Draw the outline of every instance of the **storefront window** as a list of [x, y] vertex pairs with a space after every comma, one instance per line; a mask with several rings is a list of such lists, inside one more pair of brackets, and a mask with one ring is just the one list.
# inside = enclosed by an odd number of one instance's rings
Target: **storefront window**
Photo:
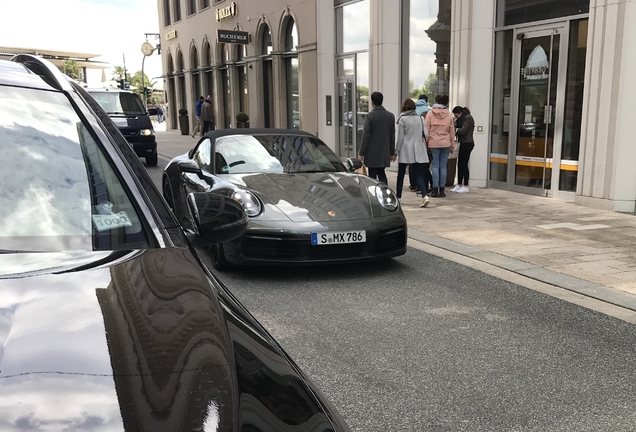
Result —
[[423, 94], [427, 95], [431, 106], [437, 94], [449, 94], [450, 61], [451, 21], [451, 0], [410, 0], [409, 37], [409, 97], [416, 98]]
[[490, 181], [507, 182], [507, 174], [511, 118], [512, 61], [513, 51], [513, 30], [502, 32], [497, 32], [495, 38], [495, 52], [493, 106], [491, 132]]
[[300, 106], [299, 83], [299, 59], [296, 50], [298, 43], [298, 34], [296, 25], [293, 19], [289, 18], [286, 29], [285, 38], [285, 52], [284, 57], [287, 81], [287, 124], [289, 129], [300, 129]]
[[565, 116], [559, 189], [572, 192], [576, 192], [581, 132], [583, 99], [587, 48], [588, 19], [579, 21], [575, 21], [571, 23], [566, 94], [565, 107]]
[[339, 7], [336, 10], [337, 53], [344, 53], [357, 51], [368, 50], [369, 46], [370, 22], [370, 11], [369, 0], [363, 0], [358, 2]]
[[230, 128], [231, 124], [231, 111], [230, 76], [227, 64], [230, 58], [228, 49], [227, 44], [223, 44], [222, 55], [222, 59], [223, 65], [221, 68], [221, 85], [223, 110], [224, 116], [222, 128]]
[[580, 14], [589, 13], [590, 0], [498, 0], [497, 7], [497, 26], [505, 26], [557, 18]]

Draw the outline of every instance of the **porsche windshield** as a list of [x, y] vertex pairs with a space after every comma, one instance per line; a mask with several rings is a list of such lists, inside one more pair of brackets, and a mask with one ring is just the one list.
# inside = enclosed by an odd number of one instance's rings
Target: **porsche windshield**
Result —
[[30, 251], [109, 250], [148, 248], [147, 238], [137, 212], [111, 164], [64, 94], [49, 91], [0, 86], [0, 203], [0, 253], [13, 250]]
[[322, 142], [314, 137], [295, 135], [237, 135], [217, 139], [215, 144], [214, 155], [215, 173], [220, 174], [266, 173], [300, 173], [323, 172], [343, 172], [345, 168], [336, 155]]

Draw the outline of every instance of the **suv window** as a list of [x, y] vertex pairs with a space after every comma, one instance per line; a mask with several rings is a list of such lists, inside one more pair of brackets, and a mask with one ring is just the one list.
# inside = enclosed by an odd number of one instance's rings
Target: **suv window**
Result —
[[150, 247], [138, 213], [110, 163], [63, 93], [4, 86], [0, 86], [0, 197], [0, 250], [47, 251], [136, 249]]
[[142, 115], [146, 113], [146, 111], [139, 97], [135, 93], [119, 92], [95, 91], [89, 91], [90, 94], [109, 115]]

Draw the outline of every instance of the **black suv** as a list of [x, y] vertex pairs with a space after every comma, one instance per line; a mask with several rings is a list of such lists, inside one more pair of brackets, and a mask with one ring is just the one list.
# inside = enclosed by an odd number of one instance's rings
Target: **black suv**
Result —
[[0, 423], [11, 430], [126, 431], [248, 431], [345, 432], [350, 431], [323, 396], [271, 336], [205, 265], [193, 247], [228, 241], [241, 235], [247, 223], [243, 206], [232, 198], [212, 193], [194, 192], [187, 199], [195, 229], [187, 233], [180, 227], [136, 155], [105, 112], [88, 93], [49, 62], [31, 55], [18, 55], [10, 61], [0, 60], [0, 283], [0, 393], [2, 397]]
[[156, 138], [149, 114], [138, 95], [129, 90], [109, 89], [90, 89], [86, 89], [106, 112], [127, 140], [133, 147], [138, 156], [145, 159], [148, 166], [156, 166], [158, 161]]

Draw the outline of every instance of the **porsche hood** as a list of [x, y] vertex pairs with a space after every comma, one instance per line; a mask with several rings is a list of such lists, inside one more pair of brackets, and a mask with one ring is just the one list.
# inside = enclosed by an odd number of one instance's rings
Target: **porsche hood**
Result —
[[228, 181], [256, 192], [262, 199], [274, 205], [292, 221], [299, 222], [318, 221], [318, 222], [364, 220], [373, 218], [373, 206], [369, 196], [368, 188], [376, 185], [374, 181], [361, 176], [356, 176], [343, 173], [301, 173], [297, 174], [249, 174], [227, 176]]

